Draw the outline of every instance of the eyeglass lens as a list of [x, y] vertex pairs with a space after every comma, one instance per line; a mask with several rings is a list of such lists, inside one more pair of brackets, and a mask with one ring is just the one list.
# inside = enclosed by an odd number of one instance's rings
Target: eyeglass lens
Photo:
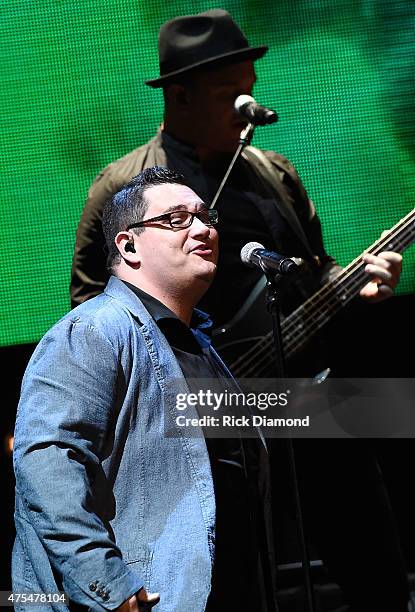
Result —
[[189, 226], [192, 222], [195, 216], [203, 223], [207, 225], [214, 225], [217, 221], [218, 215], [216, 210], [205, 209], [195, 213], [191, 213], [187, 211], [176, 211], [170, 214], [170, 223], [172, 227]]

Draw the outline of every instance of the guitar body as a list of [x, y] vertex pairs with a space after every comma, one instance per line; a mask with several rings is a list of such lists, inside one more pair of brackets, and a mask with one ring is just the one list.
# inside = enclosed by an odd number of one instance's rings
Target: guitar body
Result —
[[[272, 334], [272, 321], [266, 305], [266, 281], [265, 276], [260, 279], [243, 306], [231, 321], [213, 330], [212, 339], [215, 348], [236, 377], [275, 377], [275, 355]], [[304, 377], [314, 376], [327, 367], [327, 357], [322, 337], [302, 347], [286, 361], [287, 376]], [[283, 322], [287, 319], [282, 315], [280, 320]]]
[[223, 357], [227, 364], [231, 364], [237, 358], [245, 354], [263, 338], [271, 329], [270, 316], [266, 308], [265, 287], [266, 279], [262, 276], [243, 306], [238, 312], [233, 319], [224, 325], [214, 329], [212, 333], [213, 344]]

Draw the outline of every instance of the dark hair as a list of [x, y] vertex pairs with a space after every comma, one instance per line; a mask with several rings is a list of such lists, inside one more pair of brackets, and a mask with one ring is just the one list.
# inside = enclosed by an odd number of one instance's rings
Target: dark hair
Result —
[[[149, 205], [144, 196], [146, 190], [154, 186], [164, 184], [186, 184], [184, 176], [165, 167], [156, 166], [145, 169], [106, 201], [103, 212], [102, 224], [108, 250], [107, 267], [111, 272], [114, 265], [120, 263], [121, 257], [115, 243], [115, 238], [118, 233], [125, 230], [131, 224], [142, 221]], [[131, 229], [135, 234], [139, 235], [145, 227]]]

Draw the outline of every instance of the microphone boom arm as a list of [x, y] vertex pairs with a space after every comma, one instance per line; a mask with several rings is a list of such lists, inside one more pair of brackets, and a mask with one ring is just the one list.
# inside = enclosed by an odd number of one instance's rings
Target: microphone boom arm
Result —
[[232, 170], [237, 160], [241, 154], [245, 146], [249, 145], [252, 139], [255, 127], [252, 123], [248, 123], [248, 124], [241, 132], [238, 147], [231, 161], [227, 170], [217, 191], [209, 208], [214, 208], [218, 200]]

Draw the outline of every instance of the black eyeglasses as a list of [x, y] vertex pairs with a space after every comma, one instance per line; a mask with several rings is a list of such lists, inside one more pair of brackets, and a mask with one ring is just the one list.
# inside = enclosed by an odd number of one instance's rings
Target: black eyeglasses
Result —
[[176, 229], [182, 229], [190, 227], [195, 217], [197, 217], [201, 222], [207, 226], [212, 226], [217, 224], [218, 220], [218, 212], [214, 209], [203, 209], [197, 212], [191, 212], [184, 210], [178, 210], [162, 214], [162, 215], [131, 224], [127, 227], [127, 231], [133, 228], [144, 226], [145, 224], [158, 221], [167, 220], [171, 228]]

